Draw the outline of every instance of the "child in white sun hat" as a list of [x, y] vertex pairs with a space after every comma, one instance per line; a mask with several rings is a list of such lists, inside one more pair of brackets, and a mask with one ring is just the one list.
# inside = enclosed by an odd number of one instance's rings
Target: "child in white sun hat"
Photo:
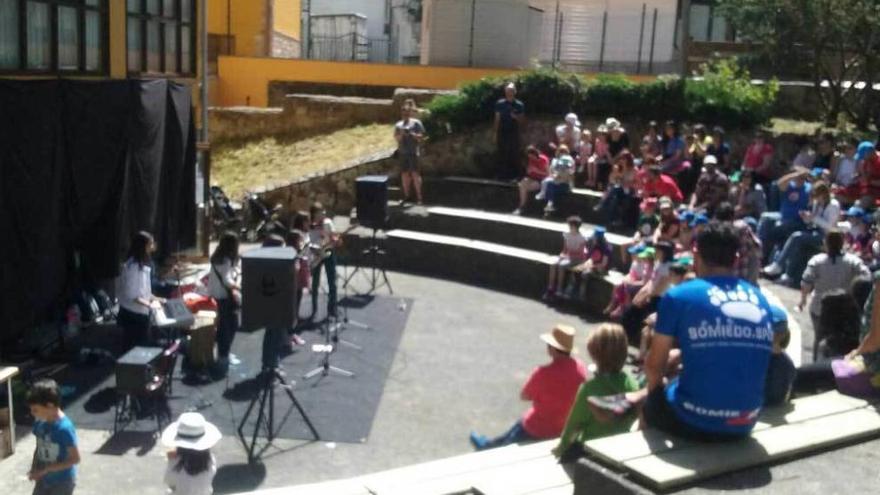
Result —
[[168, 426], [163, 433], [161, 440], [164, 445], [171, 448], [167, 454], [168, 462], [164, 479], [170, 494], [181, 495], [211, 495], [213, 491], [212, 481], [217, 471], [215, 459], [210, 449], [219, 441], [222, 435], [216, 426], [206, 421], [201, 414], [194, 412], [182, 413], [177, 421]]

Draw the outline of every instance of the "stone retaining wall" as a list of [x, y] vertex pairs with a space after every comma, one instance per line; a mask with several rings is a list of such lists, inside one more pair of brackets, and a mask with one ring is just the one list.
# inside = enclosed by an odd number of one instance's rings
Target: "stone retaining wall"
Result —
[[394, 91], [392, 97], [384, 99], [360, 97], [305, 94], [289, 94], [280, 100], [280, 106], [269, 108], [241, 107], [209, 108], [211, 140], [215, 145], [273, 137], [287, 139], [299, 139], [362, 125], [377, 123], [391, 124], [399, 118], [401, 104], [407, 99], [413, 99], [422, 107], [436, 95], [452, 93], [448, 91], [422, 90], [401, 88]]
[[[263, 186], [261, 193], [272, 204], [281, 204], [288, 213], [307, 209], [311, 201], [320, 201], [331, 211], [337, 214], [348, 214], [355, 203], [355, 180], [358, 176], [376, 174], [389, 174], [393, 183], [398, 183], [398, 172], [396, 160], [391, 157], [393, 149], [342, 166], [335, 171], [304, 177], [290, 184]], [[495, 174], [494, 148], [489, 127], [485, 126], [476, 128], [468, 132], [455, 134], [425, 145], [420, 160], [420, 169], [423, 175], [438, 177], [455, 175], [460, 176], [491, 177]], [[524, 143], [545, 143], [553, 137], [555, 120], [536, 119], [531, 121], [524, 135]], [[796, 152], [793, 135], [784, 135], [774, 138], [777, 160], [790, 160]], [[751, 133], [734, 132], [727, 135], [735, 157], [740, 158], [751, 139]], [[640, 140], [644, 125], [628, 125], [631, 140], [636, 143]], [[584, 125], [595, 130], [599, 121], [587, 120]]]

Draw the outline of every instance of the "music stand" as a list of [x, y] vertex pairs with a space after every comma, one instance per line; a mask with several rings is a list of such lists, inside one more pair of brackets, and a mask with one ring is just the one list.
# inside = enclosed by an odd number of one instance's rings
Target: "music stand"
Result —
[[[369, 272], [360, 264], [356, 265], [354, 270], [345, 280], [343, 287], [346, 288], [353, 278], [358, 273], [363, 269], [363, 273], [370, 285], [370, 289], [362, 295], [367, 295], [372, 294], [385, 285], [389, 289], [389, 294], [393, 295], [393, 289], [388, 278], [384, 262], [387, 252], [381, 248], [379, 241], [377, 237], [378, 228], [373, 227], [371, 236], [368, 247], [361, 251], [361, 259], [367, 259], [370, 265]], [[379, 277], [381, 274], [381, 283]]]
[[332, 323], [328, 320], [325, 324], [324, 334], [325, 336], [325, 341], [324, 345], [312, 345], [313, 352], [319, 352], [323, 354], [322, 360], [319, 366], [303, 375], [303, 378], [307, 380], [319, 375], [325, 377], [333, 373], [346, 377], [353, 378], [356, 373], [331, 365], [330, 360], [331, 354], [335, 353], [338, 348], [337, 344], [341, 343], [349, 345], [358, 350], [362, 350], [360, 347], [352, 343], [339, 339], [338, 332], [341, 324], [337, 322]]
[[[238, 435], [248, 455], [248, 462], [253, 463], [272, 443], [276, 437], [280, 426], [275, 424], [275, 405], [274, 392], [275, 386], [280, 384], [291, 402], [288, 413], [292, 407], [296, 408], [316, 440], [320, 440], [319, 434], [292, 391], [292, 385], [287, 382], [282, 374], [276, 369], [263, 369], [256, 378], [260, 389], [251, 401], [237, 429]], [[248, 440], [245, 436], [244, 428], [256, 404], [259, 403], [256, 422]], [[257, 452], [258, 439], [261, 428], [265, 429], [266, 444]], [[265, 409], [268, 402], [268, 411]]]

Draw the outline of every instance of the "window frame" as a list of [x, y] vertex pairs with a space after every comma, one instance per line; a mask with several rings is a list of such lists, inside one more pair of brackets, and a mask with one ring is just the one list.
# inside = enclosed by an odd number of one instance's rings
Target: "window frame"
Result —
[[[164, 78], [194, 78], [197, 74], [196, 59], [197, 61], [196, 44], [198, 15], [196, 0], [173, 0], [173, 12], [171, 16], [165, 11], [166, 0], [154, 0], [158, 3], [159, 14], [149, 13], [147, 8], [148, 0], [135, 0], [139, 5], [139, 12], [133, 13], [128, 10], [128, 1], [123, 2], [126, 16], [126, 71], [129, 77]], [[139, 70], [132, 70], [129, 63], [130, 59], [128, 24], [133, 20], [139, 23], [141, 36], [139, 49]], [[158, 22], [158, 51], [159, 67], [158, 71], [150, 69], [148, 65], [149, 53], [149, 39], [148, 26], [150, 22]], [[166, 65], [166, 26], [173, 25], [176, 46], [175, 65], [174, 70], [168, 71]], [[189, 71], [185, 72], [181, 70], [183, 65], [183, 27], [189, 27]], [[183, 21], [183, 1], [190, 1], [190, 19]]]
[[[0, 75], [39, 75], [104, 76], [109, 74], [110, 51], [109, 26], [109, 0], [98, 0], [98, 6], [88, 5], [85, 0], [15, 0], [18, 7], [18, 46], [19, 62], [17, 68], [0, 68]], [[44, 69], [28, 68], [28, 49], [27, 44], [28, 36], [27, 9], [29, 1], [45, 4], [49, 9], [49, 67]], [[78, 34], [77, 47], [77, 69], [62, 69], [59, 65], [59, 25], [59, 7], [68, 7], [76, 9]], [[99, 45], [101, 49], [100, 68], [96, 70], [87, 69], [86, 12], [97, 12], [99, 16], [99, 24], [101, 31], [99, 38]]]

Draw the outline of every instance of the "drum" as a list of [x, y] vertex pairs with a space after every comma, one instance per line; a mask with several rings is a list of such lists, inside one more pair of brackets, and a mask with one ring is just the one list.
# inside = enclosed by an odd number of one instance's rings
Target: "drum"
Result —
[[216, 330], [214, 317], [203, 316], [201, 311], [196, 317], [193, 325], [187, 331], [190, 337], [188, 349], [188, 356], [191, 366], [195, 368], [205, 368], [211, 366], [214, 362], [214, 349]]

